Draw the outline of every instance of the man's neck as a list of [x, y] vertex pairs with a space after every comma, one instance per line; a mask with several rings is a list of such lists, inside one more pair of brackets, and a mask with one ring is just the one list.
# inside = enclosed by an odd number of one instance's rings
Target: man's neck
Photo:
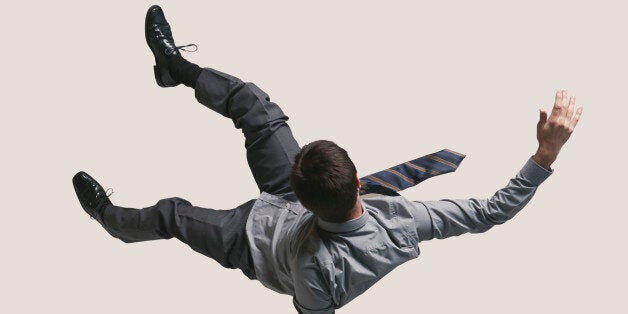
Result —
[[363, 213], [363, 208], [362, 208], [360, 195], [358, 195], [356, 199], [356, 202], [351, 212], [351, 214], [348, 218], [347, 220], [355, 219], [356, 218], [360, 217]]

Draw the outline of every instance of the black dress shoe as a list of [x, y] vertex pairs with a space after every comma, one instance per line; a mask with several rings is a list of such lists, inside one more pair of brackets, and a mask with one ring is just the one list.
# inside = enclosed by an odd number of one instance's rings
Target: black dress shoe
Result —
[[155, 58], [154, 74], [158, 85], [162, 87], [174, 87], [181, 83], [174, 79], [168, 67], [168, 58], [179, 57], [179, 50], [190, 51], [183, 48], [192, 46], [197, 47], [194, 44], [177, 47], [174, 42], [170, 26], [167, 21], [161, 8], [157, 5], [153, 5], [147, 11], [145, 23], [145, 35], [147, 43]]
[[92, 218], [98, 220], [102, 225], [102, 211], [108, 204], [112, 204], [106, 192], [98, 182], [86, 173], [81, 171], [74, 176], [72, 180], [74, 188], [80, 203], [83, 208]]

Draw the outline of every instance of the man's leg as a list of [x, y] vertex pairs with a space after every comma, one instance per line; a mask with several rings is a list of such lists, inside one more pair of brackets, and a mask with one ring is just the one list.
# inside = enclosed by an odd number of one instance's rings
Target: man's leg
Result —
[[169, 239], [174, 237], [187, 244], [193, 249], [215, 260], [226, 268], [240, 268], [248, 278], [255, 279], [253, 264], [246, 233], [246, 222], [253, 205], [257, 199], [250, 200], [233, 209], [227, 210], [218, 210], [193, 206], [186, 200], [177, 197], [162, 199], [152, 206], [140, 209], [120, 207], [112, 204], [105, 189], [92, 177], [81, 170], [71, 179], [79, 201], [85, 212], [103, 226], [105, 230], [113, 236], [127, 243], [160, 239]]
[[101, 223], [108, 233], [124, 242], [128, 243], [160, 239], [169, 239], [174, 237], [187, 244], [194, 250], [215, 260], [225, 268], [239, 268], [249, 279], [256, 279], [245, 230], [246, 221], [255, 199], [248, 201], [233, 209], [225, 210], [218, 210], [193, 206], [186, 200], [175, 197], [160, 200], [155, 205], [140, 209], [122, 207], [111, 204], [106, 205], [102, 213]]
[[155, 59], [154, 73], [157, 84], [163, 87], [173, 87], [182, 83], [195, 89], [196, 97], [202, 104], [226, 117], [232, 119], [236, 128], [242, 129], [244, 135], [248, 163], [259, 189], [268, 193], [279, 194], [290, 192], [289, 177], [294, 158], [301, 148], [294, 138], [287, 123], [288, 118], [276, 104], [270, 101], [268, 95], [252, 83], [245, 83], [233, 76], [208, 68], [202, 68], [186, 60], [180, 55], [179, 50], [185, 50], [185, 46], [176, 46], [171, 29], [160, 6], [154, 5], [148, 9], [145, 22], [145, 35], [147, 43]]
[[253, 83], [246, 83], [231, 75], [209, 68], [201, 68], [179, 56], [174, 56], [170, 62], [170, 70], [174, 78], [195, 89], [195, 96], [200, 103], [226, 117], [232, 119], [235, 127], [242, 130], [245, 137], [245, 145], [248, 163], [254, 178], [260, 190], [273, 194], [279, 194], [291, 192], [289, 178], [294, 158], [301, 149], [294, 137], [288, 124], [288, 118], [277, 104], [271, 101], [268, 95]]

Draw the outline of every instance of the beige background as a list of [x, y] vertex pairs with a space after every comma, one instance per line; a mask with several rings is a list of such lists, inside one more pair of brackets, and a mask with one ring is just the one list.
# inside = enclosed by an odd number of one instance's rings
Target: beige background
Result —
[[[200, 51], [185, 57], [256, 83], [284, 108], [297, 141], [302, 145], [317, 139], [330, 139], [347, 149], [362, 175], [447, 147], [468, 154], [458, 171], [402, 192], [409, 200], [488, 197], [507, 182], [536, 150], [536, 126], [539, 108], [551, 109], [555, 89], [568, 89], [585, 109], [579, 125], [555, 163], [555, 173], [542, 185], [529, 205], [514, 219], [485, 233], [422, 243], [420, 258], [406, 263], [338, 312], [345, 313], [437, 312], [442, 313], [626, 313], [626, 268], [625, 141], [627, 69], [626, 6], [611, 1], [530, 1], [508, 4], [504, 1], [376, 2], [354, 1], [317, 1], [304, 4], [296, 1], [172, 1], [162, 3], [178, 44], [197, 43]], [[232, 312], [293, 313], [291, 300], [245, 278], [238, 270], [227, 270], [175, 240], [125, 244], [111, 237], [82, 211], [70, 183], [73, 174], [83, 169], [114, 190], [113, 203], [130, 207], [146, 207], [165, 197], [181, 196], [197, 206], [229, 209], [259, 195], [246, 163], [242, 136], [232, 122], [196, 103], [191, 88], [160, 89], [152, 75], [153, 58], [145, 43], [143, 25], [148, 1], [21, 1], [1, 9], [2, 43], [1, 135], [2, 139], [2, 268], [0, 313], [227, 313]]]

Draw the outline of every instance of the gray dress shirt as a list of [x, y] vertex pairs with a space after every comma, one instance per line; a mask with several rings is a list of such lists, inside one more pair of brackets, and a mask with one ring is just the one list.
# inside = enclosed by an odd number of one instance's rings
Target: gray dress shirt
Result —
[[378, 194], [361, 195], [362, 215], [352, 220], [340, 223], [332, 223], [321, 220], [299, 203], [284, 195], [273, 195], [263, 191], [255, 202], [247, 222], [246, 229], [257, 278], [263, 285], [279, 293], [292, 295], [295, 308], [302, 313], [332, 313], [358, 296], [399, 265], [419, 256], [419, 242], [436, 238], [440, 239], [463, 234], [485, 232], [495, 225], [503, 223], [519, 212], [531, 199], [539, 185], [553, 173], [553, 169], [543, 168], [530, 157], [519, 172], [501, 189], [488, 199], [446, 199], [427, 201], [411, 201], [402, 196], [389, 196]]

